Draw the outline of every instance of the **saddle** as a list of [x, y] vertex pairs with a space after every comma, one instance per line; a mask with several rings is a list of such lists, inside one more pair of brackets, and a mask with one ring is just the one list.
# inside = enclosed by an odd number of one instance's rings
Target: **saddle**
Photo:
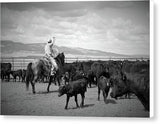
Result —
[[51, 75], [55, 75], [56, 71], [55, 71], [53, 66], [49, 58], [45, 56], [41, 59], [43, 61], [46, 66], [48, 66], [48, 68], [50, 68]]
[[52, 64], [49, 58], [45, 56], [41, 59], [43, 61], [45, 65], [51, 67], [52, 65]]

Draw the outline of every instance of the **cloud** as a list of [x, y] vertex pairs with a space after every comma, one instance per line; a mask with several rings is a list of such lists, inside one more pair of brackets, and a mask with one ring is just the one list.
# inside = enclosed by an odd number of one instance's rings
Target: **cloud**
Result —
[[[62, 46], [77, 47], [81, 47], [89, 49], [94, 49], [112, 52], [126, 54], [124, 53], [135, 54], [141, 54], [148, 53], [149, 49], [149, 22], [141, 11], [142, 2], [140, 6], [138, 2], [71, 2], [60, 2], [52, 3], [36, 3], [2, 4], [2, 39], [7, 40], [12, 40], [18, 42], [28, 43], [37, 42], [47, 42], [48, 38], [54, 35], [57, 39], [56, 44]], [[135, 12], [136, 19], [132, 18], [131, 13], [133, 16]], [[139, 11], [137, 12], [137, 6]], [[142, 10], [146, 13], [148, 12]]]
[[148, 28], [144, 26], [139, 25], [135, 25], [131, 20], [125, 20], [121, 18], [116, 18], [118, 19], [114, 19], [112, 22], [112, 25], [110, 30], [111, 30], [115, 37], [120, 40], [128, 42], [137, 41], [137, 42], [142, 41], [143, 41], [146, 36], [149, 36], [149, 28]]

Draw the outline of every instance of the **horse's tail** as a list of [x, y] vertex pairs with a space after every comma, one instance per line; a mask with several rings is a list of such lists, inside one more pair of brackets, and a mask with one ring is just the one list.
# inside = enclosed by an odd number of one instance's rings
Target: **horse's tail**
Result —
[[29, 87], [29, 82], [32, 81], [33, 75], [33, 71], [31, 67], [32, 65], [32, 63], [29, 63], [27, 67], [26, 76], [26, 88], [28, 91]]

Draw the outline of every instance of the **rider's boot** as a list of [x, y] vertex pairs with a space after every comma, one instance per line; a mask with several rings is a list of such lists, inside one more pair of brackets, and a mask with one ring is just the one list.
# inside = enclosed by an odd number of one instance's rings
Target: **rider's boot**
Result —
[[51, 69], [51, 74], [52, 76], [56, 74], [56, 71], [53, 65]]

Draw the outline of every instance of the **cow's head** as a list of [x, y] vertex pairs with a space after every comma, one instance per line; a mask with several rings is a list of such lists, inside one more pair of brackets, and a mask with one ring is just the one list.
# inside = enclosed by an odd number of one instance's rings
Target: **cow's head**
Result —
[[123, 95], [128, 92], [129, 89], [128, 89], [126, 81], [127, 81], [126, 76], [123, 74], [116, 76], [111, 78], [110, 81], [112, 91], [110, 95], [112, 96], [110, 97], [116, 98]]
[[67, 91], [66, 86], [67, 85], [62, 85], [64, 86], [60, 86], [58, 92], [60, 93], [58, 95], [59, 97], [65, 94], [66, 94]]

